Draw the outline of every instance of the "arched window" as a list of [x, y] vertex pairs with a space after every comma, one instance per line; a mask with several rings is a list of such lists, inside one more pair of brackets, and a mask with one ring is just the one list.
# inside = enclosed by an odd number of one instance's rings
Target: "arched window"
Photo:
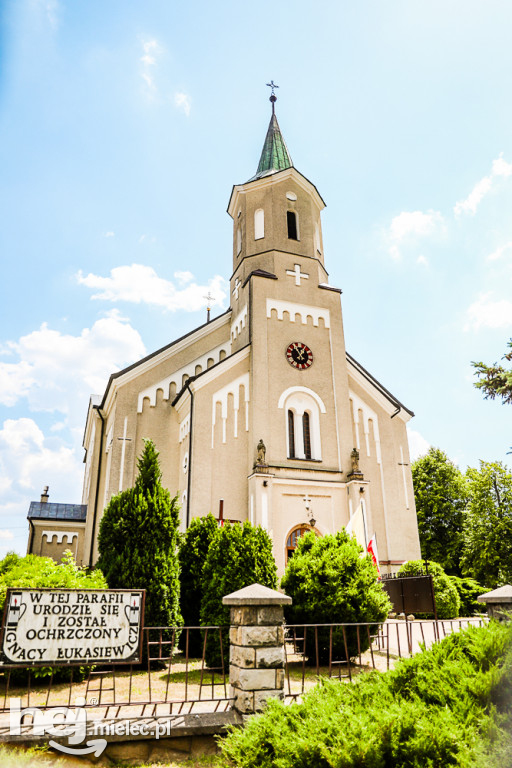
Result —
[[303, 524], [294, 528], [289, 534], [286, 541], [285, 554], [285, 558], [286, 564], [293, 554], [297, 546], [299, 539], [307, 533], [313, 531], [318, 537], [319, 535], [317, 530], [308, 525]]
[[287, 221], [288, 237], [289, 239], [298, 240], [298, 229], [297, 214], [293, 211], [287, 211]]
[[242, 233], [240, 225], [237, 229], [237, 254], [238, 256], [241, 252], [242, 248]]
[[256, 209], [254, 216], [254, 239], [256, 240], [264, 238], [264, 209]]
[[311, 444], [310, 421], [309, 413], [305, 411], [302, 416], [303, 436], [303, 440], [304, 454], [306, 459], [312, 459]]
[[320, 418], [320, 413], [325, 413], [326, 409], [321, 399], [314, 391], [304, 387], [292, 387], [282, 393], [277, 406], [285, 410], [286, 420], [286, 442], [289, 459], [316, 460], [321, 461]]
[[288, 410], [288, 454], [289, 458], [295, 458], [295, 440], [294, 419], [295, 415], [293, 410]]

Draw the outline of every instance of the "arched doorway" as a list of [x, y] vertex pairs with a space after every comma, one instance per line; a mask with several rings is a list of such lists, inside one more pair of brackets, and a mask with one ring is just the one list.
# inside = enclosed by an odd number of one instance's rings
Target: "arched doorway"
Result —
[[320, 536], [319, 530], [307, 524], [300, 524], [291, 530], [286, 540], [285, 553], [285, 564], [287, 564], [289, 559], [293, 554], [297, 546], [299, 539], [307, 533], [312, 531], [318, 536]]

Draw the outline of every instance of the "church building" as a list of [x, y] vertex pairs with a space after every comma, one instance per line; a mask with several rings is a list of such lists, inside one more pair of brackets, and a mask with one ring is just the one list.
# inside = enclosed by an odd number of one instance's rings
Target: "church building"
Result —
[[31, 504], [29, 551], [59, 558], [64, 550], [72, 547], [80, 564], [91, 565], [98, 559], [97, 536], [103, 511], [112, 496], [133, 485], [144, 438], [151, 438], [159, 451], [163, 485], [180, 500], [183, 531], [193, 518], [211, 513], [223, 520], [246, 521], [265, 527], [272, 539], [278, 571], [282, 573], [300, 535], [311, 528], [320, 536], [338, 531], [359, 515], [367, 542], [375, 534], [382, 571], [395, 570], [404, 560], [420, 558], [420, 550], [406, 428], [412, 413], [345, 350], [340, 289], [330, 285], [324, 259], [321, 214], [325, 204], [316, 186], [294, 167], [275, 116], [275, 96], [271, 94], [272, 114], [256, 174], [244, 183], [233, 186], [227, 210], [233, 221], [233, 262], [229, 310], [110, 377], [103, 397], [90, 399], [84, 437], [85, 469], [82, 505], [50, 504], [47, 497]]

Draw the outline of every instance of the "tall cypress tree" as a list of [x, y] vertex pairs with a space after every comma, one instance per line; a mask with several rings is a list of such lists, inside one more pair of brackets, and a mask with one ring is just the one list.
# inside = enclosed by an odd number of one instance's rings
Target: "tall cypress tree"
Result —
[[111, 588], [146, 589], [145, 626], [174, 626], [182, 623], [179, 607], [179, 580], [178, 543], [179, 509], [176, 497], [171, 499], [169, 492], [161, 484], [161, 473], [158, 461], [158, 454], [152, 441], [145, 439], [143, 452], [138, 461], [138, 475], [133, 488], [128, 489], [113, 497], [105, 510], [100, 526], [98, 542], [100, 555], [98, 563]]
[[[223, 662], [226, 669], [229, 659], [229, 632], [226, 627], [230, 624], [230, 608], [222, 603], [223, 597], [233, 592], [255, 583], [275, 589], [277, 585], [277, 571], [272, 550], [272, 542], [268, 533], [260, 526], [254, 526], [247, 521], [241, 525], [227, 522], [210, 544], [202, 573], [202, 593], [200, 615], [202, 625], [219, 625], [226, 628], [222, 631]], [[206, 659], [209, 666], [218, 668], [222, 662], [218, 632], [209, 632], [206, 645]]]
[[[209, 548], [212, 542], [219, 534], [218, 521], [210, 512], [206, 517], [192, 519], [189, 527], [181, 539], [179, 552], [181, 592], [180, 597], [180, 607], [185, 627], [196, 626], [200, 625], [200, 609], [203, 593], [203, 586], [202, 573]], [[188, 649], [190, 655], [199, 655], [202, 651], [202, 638], [199, 632], [191, 631], [188, 636]], [[180, 638], [180, 647], [185, 648], [187, 637], [183, 632]]]

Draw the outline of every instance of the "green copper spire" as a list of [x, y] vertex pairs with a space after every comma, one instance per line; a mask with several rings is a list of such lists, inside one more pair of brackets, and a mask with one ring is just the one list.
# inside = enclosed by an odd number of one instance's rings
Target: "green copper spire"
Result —
[[272, 94], [270, 98], [272, 105], [272, 114], [263, 148], [260, 159], [256, 175], [249, 180], [252, 181], [285, 169], [292, 167], [293, 164], [280, 129], [275, 113], [274, 107], [276, 99], [273, 90], [276, 87], [272, 81], [270, 85], [272, 88]]

